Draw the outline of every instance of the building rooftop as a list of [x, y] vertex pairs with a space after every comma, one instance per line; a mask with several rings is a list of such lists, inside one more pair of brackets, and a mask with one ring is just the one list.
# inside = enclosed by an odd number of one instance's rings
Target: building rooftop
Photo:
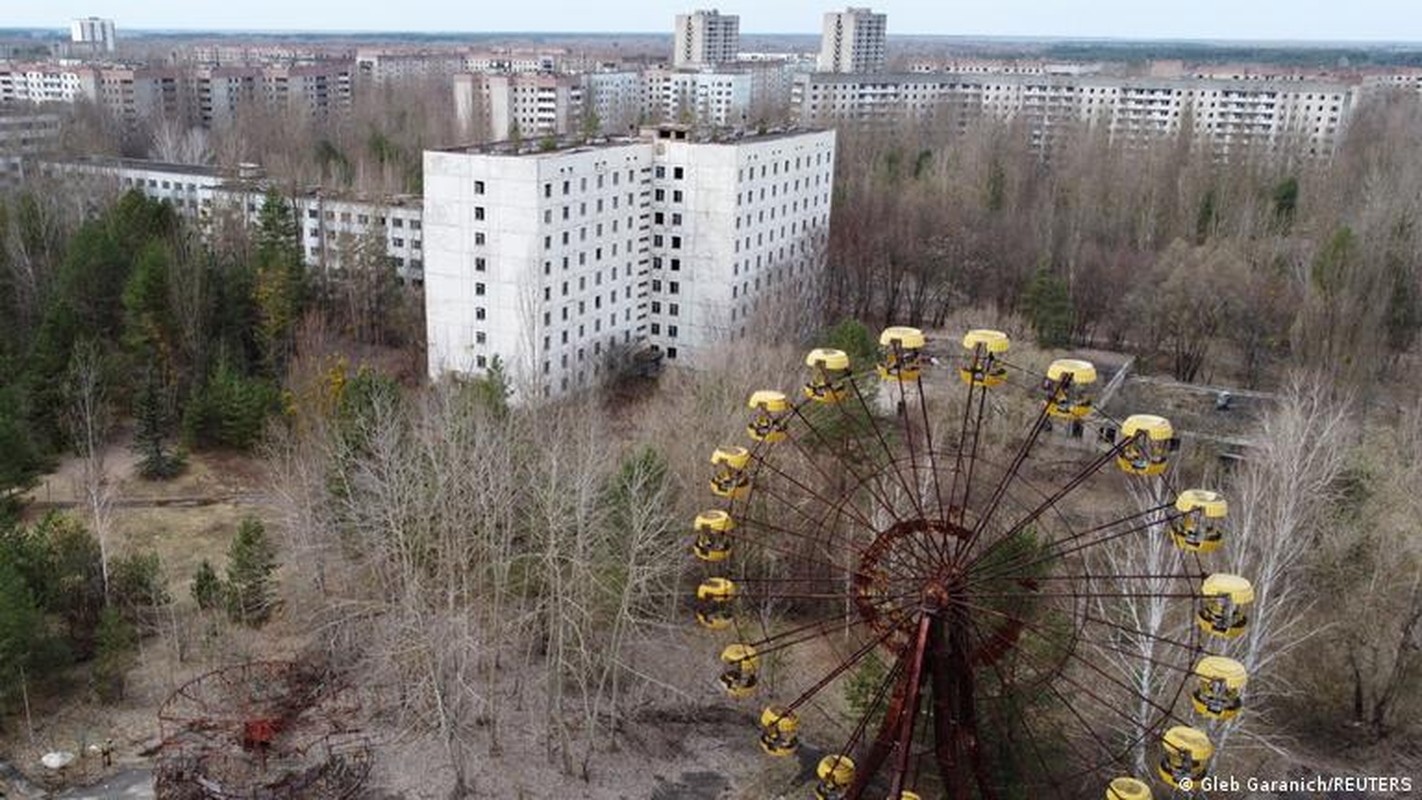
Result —
[[752, 131], [741, 129], [703, 129], [681, 124], [662, 124], [642, 128], [637, 136], [605, 136], [589, 138], [569, 136], [516, 141], [507, 140], [482, 144], [435, 148], [435, 152], [461, 153], [475, 155], [502, 155], [513, 156], [562, 155], [608, 147], [623, 146], [657, 140], [687, 141], [700, 144], [732, 144], [742, 142], [761, 142], [827, 130], [826, 128], [798, 126], [775, 127]]

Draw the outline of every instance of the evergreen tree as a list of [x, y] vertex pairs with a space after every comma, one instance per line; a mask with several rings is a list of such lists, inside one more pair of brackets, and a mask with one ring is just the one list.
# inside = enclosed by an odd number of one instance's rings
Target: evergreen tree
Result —
[[139, 471], [141, 476], [147, 479], [168, 479], [174, 477], [181, 471], [183, 459], [167, 447], [167, 440], [172, 427], [172, 417], [157, 369], [151, 364], [144, 369], [143, 382], [135, 399], [135, 429], [133, 450], [139, 457]]
[[253, 295], [257, 313], [257, 336], [262, 352], [263, 363], [269, 375], [279, 377], [290, 355], [293, 331], [305, 302], [305, 277], [300, 247], [299, 228], [292, 208], [273, 191], [267, 194], [259, 215]]
[[14, 386], [0, 387], [0, 525], [15, 514], [19, 495], [33, 486], [44, 466], [43, 460], [31, 436], [20, 401], [21, 389]]
[[136, 661], [134, 650], [137, 644], [137, 635], [133, 627], [113, 606], [103, 608], [100, 615], [96, 635], [96, 647], [92, 675], [95, 692], [102, 702], [113, 702], [123, 699], [126, 688], [126, 675]]
[[224, 591], [223, 583], [208, 560], [204, 559], [201, 563], [190, 585], [190, 592], [200, 609], [205, 611], [216, 608], [222, 603]]
[[278, 566], [274, 545], [270, 541], [261, 522], [251, 517], [243, 520], [228, 552], [227, 585], [227, 606], [229, 619], [254, 627], [264, 624], [269, 618], [275, 604], [272, 574]]
[[1045, 267], [1041, 267], [1035, 273], [1026, 290], [1024, 301], [1039, 345], [1045, 348], [1060, 348], [1070, 344], [1074, 316], [1069, 291], [1065, 281], [1055, 275]]
[[0, 710], [7, 709], [20, 698], [21, 693], [28, 691], [28, 686], [47, 665], [43, 657], [49, 648], [45, 647], [46, 631], [43, 614], [21, 571], [0, 552]]

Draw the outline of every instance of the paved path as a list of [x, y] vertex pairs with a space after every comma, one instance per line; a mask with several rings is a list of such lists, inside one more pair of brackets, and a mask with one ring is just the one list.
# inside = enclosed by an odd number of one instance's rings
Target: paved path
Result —
[[121, 772], [111, 776], [102, 783], [89, 787], [69, 790], [54, 796], [54, 800], [151, 800], [155, 797], [151, 770], [144, 769]]

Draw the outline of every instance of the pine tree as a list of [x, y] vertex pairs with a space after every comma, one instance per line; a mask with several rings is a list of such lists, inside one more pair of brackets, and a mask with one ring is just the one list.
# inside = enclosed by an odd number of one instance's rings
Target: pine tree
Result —
[[174, 477], [181, 471], [182, 458], [167, 447], [167, 438], [172, 426], [172, 418], [156, 368], [150, 364], [144, 371], [144, 377], [135, 401], [134, 411], [136, 427], [134, 437], [133, 450], [139, 457], [139, 473], [146, 479], [168, 479]]
[[95, 692], [102, 702], [112, 702], [123, 699], [125, 693], [127, 673], [136, 660], [133, 651], [137, 643], [137, 636], [132, 625], [113, 607], [109, 606], [101, 612], [96, 635], [96, 649], [92, 675]]
[[266, 535], [263, 524], [255, 518], [246, 518], [241, 524], [228, 552], [229, 561], [227, 571], [227, 604], [229, 619], [257, 628], [267, 621], [275, 605], [272, 575], [278, 565], [274, 546]]
[[201, 610], [208, 610], [218, 607], [222, 601], [225, 587], [209, 561], [203, 559], [190, 585], [191, 594]]
[[1065, 281], [1053, 274], [1044, 266], [1037, 270], [1027, 288], [1024, 299], [1039, 345], [1045, 348], [1058, 348], [1070, 345], [1074, 314], [1069, 291]]
[[298, 225], [291, 207], [276, 192], [268, 192], [259, 215], [253, 297], [257, 312], [257, 332], [264, 362], [270, 376], [279, 376], [290, 353], [292, 333], [305, 301], [305, 275], [301, 254]]
[[0, 710], [5, 710], [25, 692], [40, 666], [37, 657], [42, 651], [41, 643], [45, 630], [43, 614], [21, 571], [0, 553]]

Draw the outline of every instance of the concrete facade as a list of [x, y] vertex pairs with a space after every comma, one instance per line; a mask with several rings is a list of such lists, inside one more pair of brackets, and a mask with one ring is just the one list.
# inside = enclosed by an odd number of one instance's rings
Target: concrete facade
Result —
[[693, 364], [704, 349], [738, 334], [764, 298], [817, 285], [828, 229], [835, 139], [833, 132], [790, 133], [721, 141], [695, 141], [681, 126], [659, 126], [638, 136], [548, 151], [500, 146], [425, 153], [426, 307], [430, 375], [482, 373], [498, 357], [507, 368], [519, 400], [554, 397], [602, 382], [634, 350], [655, 346], [670, 363]]

